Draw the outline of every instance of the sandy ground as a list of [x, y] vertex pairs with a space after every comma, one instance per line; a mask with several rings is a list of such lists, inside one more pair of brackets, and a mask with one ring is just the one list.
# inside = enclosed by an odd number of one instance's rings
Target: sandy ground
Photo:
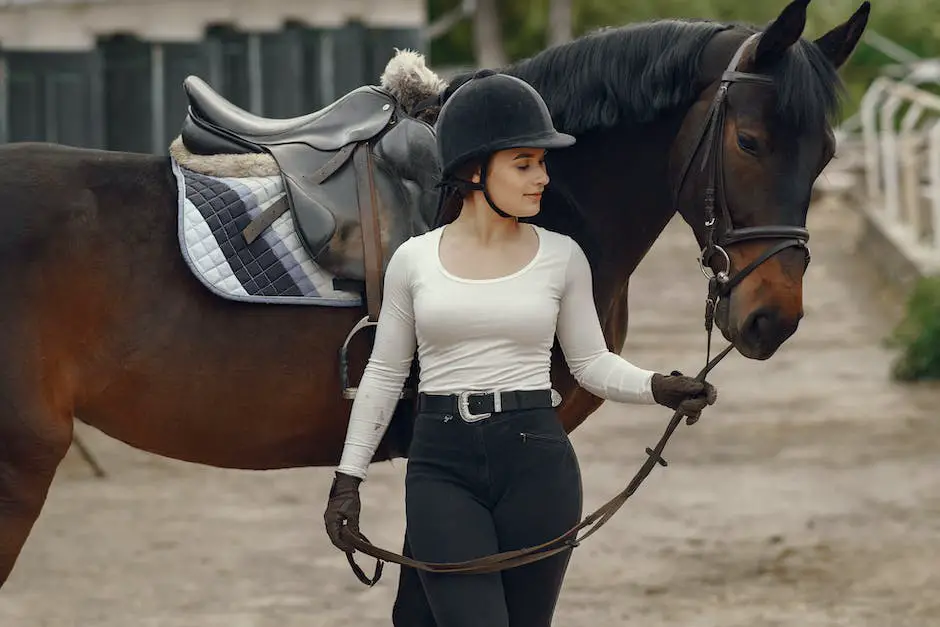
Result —
[[[752, 362], [732, 353], [713, 374], [721, 398], [696, 427], [681, 427], [667, 449], [668, 469], [657, 469], [623, 511], [575, 552], [555, 625], [731, 626], [940, 626], [940, 425], [936, 410], [940, 389], [902, 387], [888, 381], [890, 354], [881, 343], [891, 324], [891, 309], [859, 256], [853, 254], [855, 219], [845, 210], [816, 206], [811, 215], [814, 261], [805, 285], [806, 317], [797, 335], [768, 362]], [[111, 476], [96, 480], [74, 453], [66, 459], [44, 511], [0, 599], [0, 627], [292, 627], [388, 625], [398, 569], [390, 565], [382, 582], [371, 590], [359, 584], [322, 532], [321, 515], [330, 479], [329, 468], [251, 474], [200, 467], [142, 454], [86, 428], [81, 431]], [[641, 267], [632, 286], [633, 311], [626, 356], [644, 366], [695, 372], [703, 361], [702, 297], [706, 286], [695, 262], [695, 248], [685, 224], [673, 223]], [[643, 449], [657, 440], [669, 413], [661, 408], [607, 404], [572, 436], [583, 467], [587, 510], [592, 510], [622, 488], [644, 459]], [[403, 530], [402, 489], [403, 463], [376, 466], [364, 494], [363, 530], [377, 543], [397, 550]]]

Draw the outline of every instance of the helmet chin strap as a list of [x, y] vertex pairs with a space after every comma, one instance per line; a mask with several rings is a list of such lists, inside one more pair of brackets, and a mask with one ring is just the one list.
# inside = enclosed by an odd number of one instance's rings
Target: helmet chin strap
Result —
[[481, 174], [479, 188], [483, 193], [484, 197], [491, 208], [499, 215], [504, 218], [514, 218], [514, 217], [498, 208], [492, 199], [486, 186], [486, 179], [489, 161], [486, 162], [481, 169]]
[[[485, 199], [493, 211], [503, 218], [508, 218], [517, 219], [517, 217], [507, 213], [498, 208], [489, 193], [486, 184], [489, 159], [481, 165], [480, 179], [480, 183], [474, 183], [463, 179], [459, 179], [452, 176], [440, 184], [440, 186], [456, 190], [469, 191], [482, 191]], [[438, 213], [443, 203], [443, 196], [439, 202]]]

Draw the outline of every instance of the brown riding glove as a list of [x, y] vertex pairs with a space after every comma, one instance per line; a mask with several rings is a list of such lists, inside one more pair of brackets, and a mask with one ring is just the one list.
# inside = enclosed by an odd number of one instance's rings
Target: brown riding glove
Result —
[[686, 424], [691, 425], [698, 421], [705, 406], [714, 404], [717, 398], [717, 390], [708, 382], [701, 382], [694, 378], [683, 375], [678, 371], [673, 371], [670, 375], [654, 374], [651, 381], [652, 391], [655, 401], [659, 404], [681, 412], [687, 418]]
[[331, 487], [328, 503], [324, 515], [324, 521], [327, 533], [332, 543], [343, 552], [351, 553], [355, 550], [341, 538], [341, 531], [344, 525], [354, 533], [359, 534], [359, 519], [361, 506], [359, 492], [360, 478], [348, 475], [337, 471]]

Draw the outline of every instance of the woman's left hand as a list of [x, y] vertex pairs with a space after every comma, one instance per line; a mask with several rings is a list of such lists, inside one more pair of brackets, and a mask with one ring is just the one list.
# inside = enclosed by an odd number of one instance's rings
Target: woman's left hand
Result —
[[681, 412], [687, 419], [686, 423], [690, 425], [698, 421], [702, 411], [706, 406], [714, 404], [717, 398], [717, 389], [707, 382], [702, 382], [694, 378], [683, 375], [676, 370], [671, 375], [654, 374], [651, 383], [654, 400], [659, 404]]
[[336, 472], [331, 488], [328, 502], [324, 515], [324, 520], [326, 531], [332, 543], [343, 552], [351, 553], [355, 550], [342, 538], [343, 526], [347, 527], [354, 534], [359, 534], [359, 519], [361, 506], [359, 492], [361, 479], [340, 472]]

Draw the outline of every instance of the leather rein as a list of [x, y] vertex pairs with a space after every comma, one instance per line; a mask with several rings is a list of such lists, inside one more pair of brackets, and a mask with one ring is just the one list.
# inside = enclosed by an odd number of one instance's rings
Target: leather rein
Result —
[[[731, 221], [724, 192], [721, 152], [721, 132], [728, 88], [732, 82], [748, 82], [772, 86], [772, 80], [765, 76], [736, 71], [746, 46], [758, 36], [758, 32], [741, 44], [722, 77], [706, 122], [701, 129], [695, 146], [684, 166], [675, 198], [676, 203], [694, 159], [704, 143], [707, 152], [703, 158], [702, 171], [710, 161], [710, 178], [705, 194], [705, 244], [700, 259], [702, 270], [710, 280], [705, 310], [705, 326], [707, 334], [706, 364], [695, 377], [702, 382], [711, 371], [734, 347], [730, 344], [714, 357], [710, 356], [715, 307], [719, 299], [728, 296], [733, 288], [762, 263], [788, 247], [799, 247], [807, 250], [808, 231], [801, 226], [760, 226], [735, 229]], [[373, 576], [369, 578], [353, 559], [353, 552], [347, 552], [347, 559], [358, 580], [372, 587], [381, 577], [385, 561], [420, 570], [441, 573], [468, 574], [492, 573], [538, 561], [575, 547], [605, 524], [624, 504], [657, 465], [668, 466], [662, 454], [668, 441], [681, 422], [683, 414], [676, 410], [656, 446], [645, 450], [648, 457], [624, 489], [565, 533], [545, 543], [516, 550], [507, 551], [461, 562], [437, 563], [419, 561], [375, 546], [362, 533], [353, 533], [345, 526], [341, 532], [345, 541], [355, 549], [378, 560]], [[743, 241], [769, 238], [781, 240], [732, 277], [730, 258], [723, 246]], [[711, 275], [706, 272], [710, 259], [716, 254], [724, 257], [725, 269]], [[718, 231], [715, 213], [716, 185], [723, 231]]]

